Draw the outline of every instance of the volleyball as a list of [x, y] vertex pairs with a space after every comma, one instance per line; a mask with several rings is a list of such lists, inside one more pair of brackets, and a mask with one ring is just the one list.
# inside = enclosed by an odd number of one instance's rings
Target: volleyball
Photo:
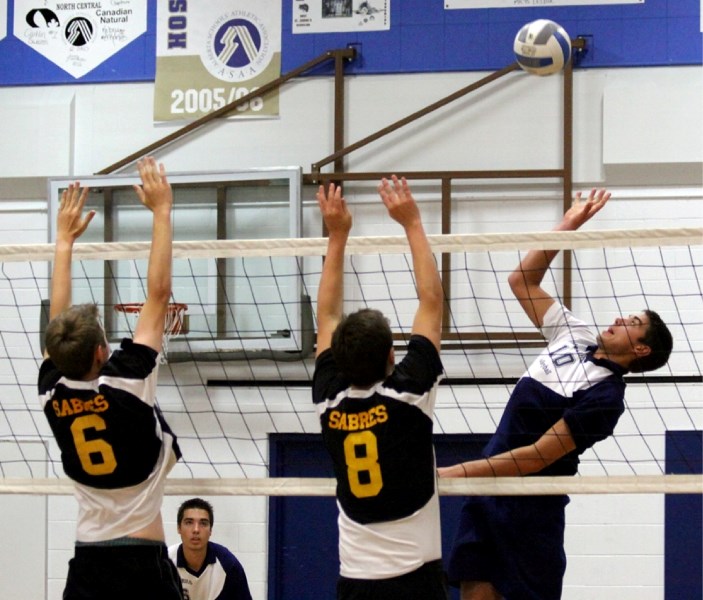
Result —
[[567, 64], [571, 56], [571, 47], [570, 38], [566, 31], [558, 24], [550, 20], [542, 19], [525, 24], [518, 32], [514, 41], [514, 52], [517, 61], [521, 68], [530, 73], [542, 76], [557, 73]]

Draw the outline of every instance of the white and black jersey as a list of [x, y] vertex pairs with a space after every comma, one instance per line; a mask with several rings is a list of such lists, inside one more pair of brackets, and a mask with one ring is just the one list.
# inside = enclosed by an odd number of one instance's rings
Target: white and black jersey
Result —
[[[597, 442], [610, 436], [624, 410], [625, 370], [610, 360], [594, 357], [598, 337], [587, 325], [557, 301], [545, 312], [541, 330], [548, 344], [516, 384], [496, 430], [483, 452], [487, 458], [535, 443], [560, 419], [566, 421], [576, 448], [534, 475], [567, 476], [577, 474], [580, 455]], [[542, 496], [470, 496], [463, 505], [456, 537], [448, 561], [449, 580], [456, 584], [462, 581], [490, 581], [503, 598], [557, 600], [562, 597], [562, 583], [567, 563], [564, 548], [565, 508], [570, 499], [566, 495]]]
[[437, 385], [444, 371], [436, 347], [422, 335], [411, 336], [406, 355], [390, 376], [368, 389], [353, 389], [340, 375], [330, 349], [317, 358], [313, 386], [313, 399], [320, 419], [324, 442], [333, 462], [337, 485], [337, 498], [340, 509], [339, 519], [341, 576], [368, 579], [392, 577], [410, 572], [428, 561], [440, 558], [439, 514], [433, 441], [433, 415]]
[[79, 504], [78, 541], [90, 543], [123, 537], [150, 524], [160, 511], [164, 478], [181, 455], [176, 440], [155, 404], [155, 393], [157, 373], [157, 351], [126, 338], [114, 353], [94, 381], [78, 381], [65, 378], [49, 358], [44, 361], [39, 373], [39, 393], [42, 406], [60, 450], [64, 471], [76, 484], [76, 494]]
[[578, 469], [579, 455], [598, 442], [613, 434], [617, 422], [624, 412], [625, 370], [610, 360], [595, 358], [594, 353], [597, 348], [597, 337], [591, 329], [560, 303], [555, 302], [544, 314], [542, 332], [549, 344], [523, 375], [513, 390], [496, 432], [484, 450], [484, 456], [491, 456], [534, 443], [561, 418], [565, 419], [577, 448], [541, 471], [539, 475], [575, 475]]
[[182, 583], [184, 594], [184, 600], [252, 600], [245, 572], [240, 562], [225, 546], [212, 542], [208, 542], [206, 557], [202, 565], [198, 571], [194, 571], [188, 567], [184, 554], [182, 544], [174, 545], [168, 548], [169, 557], [176, 566]]

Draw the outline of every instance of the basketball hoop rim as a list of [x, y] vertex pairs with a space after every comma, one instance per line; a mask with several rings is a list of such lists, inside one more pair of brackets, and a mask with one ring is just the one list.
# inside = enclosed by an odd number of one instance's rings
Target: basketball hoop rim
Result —
[[[162, 350], [164, 356], [167, 347], [168, 341], [172, 336], [184, 334], [188, 332], [187, 317], [186, 312], [188, 305], [184, 303], [178, 303], [174, 302], [168, 304], [164, 320], [164, 340]], [[119, 303], [114, 305], [114, 310], [128, 315], [140, 315], [145, 303], [143, 302], [134, 302], [130, 303]]]
[[[135, 314], [140, 312], [144, 306], [144, 302], [134, 302], [132, 303], [119, 303], [114, 305], [114, 310], [117, 312], [122, 312], [126, 314]], [[188, 309], [188, 305], [184, 303], [168, 303], [168, 311], [177, 313]]]

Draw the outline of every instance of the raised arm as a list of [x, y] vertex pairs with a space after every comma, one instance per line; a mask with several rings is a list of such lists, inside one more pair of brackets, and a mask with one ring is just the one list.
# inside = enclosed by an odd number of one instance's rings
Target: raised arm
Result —
[[[532, 322], [538, 327], [542, 326], [544, 315], [555, 300], [541, 286], [542, 281], [548, 269], [558, 252], [554, 250], [530, 250], [518, 266], [511, 274], [508, 279], [511, 289]], [[564, 215], [561, 221], [553, 230], [557, 231], [572, 231], [578, 229], [599, 211], [607, 202], [611, 194], [602, 189], [598, 190], [592, 189], [587, 199], [582, 201], [580, 192], [576, 193], [571, 207]]]
[[320, 185], [316, 196], [322, 217], [328, 230], [328, 245], [318, 289], [317, 308], [317, 336], [316, 355], [318, 356], [331, 346], [332, 334], [343, 316], [343, 269], [345, 249], [352, 223], [352, 218], [342, 194], [341, 188], [330, 183], [326, 193], [323, 185]]
[[565, 419], [561, 419], [551, 428], [535, 443], [483, 459], [473, 460], [438, 469], [439, 476], [444, 478], [461, 477], [523, 476], [539, 472], [563, 456], [574, 450], [576, 446]]
[[419, 302], [412, 328], [412, 333], [422, 335], [429, 339], [439, 351], [440, 347], [443, 306], [443, 290], [435, 260], [424, 230], [419, 210], [405, 178], [399, 179], [393, 174], [390, 182], [384, 178], [378, 187], [379, 193], [391, 217], [403, 227], [410, 246]]
[[143, 205], [150, 209], [153, 214], [152, 237], [147, 276], [147, 295], [135, 329], [134, 341], [148, 346], [160, 352], [162, 347], [165, 317], [171, 294], [172, 256], [172, 230], [171, 213], [173, 200], [171, 187], [167, 179], [163, 164], [158, 165], [153, 157], [148, 157], [138, 162], [138, 168], [142, 184], [133, 187]]
[[90, 211], [83, 217], [83, 208], [90, 190], [86, 187], [81, 190], [79, 181], [69, 185], [62, 194], [57, 217], [57, 229], [51, 285], [50, 308], [50, 321], [72, 304], [72, 272], [71, 268], [73, 247], [74, 243], [84, 232], [95, 215], [95, 211]]

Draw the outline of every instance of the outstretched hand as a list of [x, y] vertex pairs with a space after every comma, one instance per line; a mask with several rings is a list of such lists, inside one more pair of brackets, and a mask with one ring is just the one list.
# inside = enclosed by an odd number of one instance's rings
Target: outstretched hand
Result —
[[165, 169], [163, 163], [158, 164], [154, 158], [150, 156], [138, 161], [137, 165], [140, 177], [142, 181], [142, 186], [134, 184], [133, 188], [142, 203], [153, 212], [161, 208], [170, 210], [172, 203], [172, 193], [170, 184], [167, 179]]
[[391, 175], [392, 184], [385, 178], [382, 179], [377, 189], [382, 200], [388, 211], [389, 215], [406, 229], [410, 226], [420, 221], [420, 214], [407, 182], [404, 176], [400, 181], [396, 175]]
[[72, 243], [82, 235], [95, 215], [95, 210], [91, 210], [83, 217], [83, 208], [89, 192], [89, 188], [80, 189], [80, 184], [77, 180], [75, 183], [71, 183], [68, 187], [62, 194], [57, 217], [57, 241], [67, 241]]
[[611, 196], [611, 194], [604, 189], [597, 190], [593, 188], [585, 200], [581, 200], [582, 192], [576, 192], [572, 205], [564, 215], [562, 222], [568, 229], [576, 230], [589, 220], [605, 206]]
[[316, 196], [320, 210], [325, 224], [330, 234], [337, 233], [348, 234], [352, 225], [352, 217], [342, 193], [341, 187], [337, 187], [334, 183], [330, 183], [326, 194], [323, 184], [319, 186]]
[[451, 473], [451, 469], [448, 467], [438, 467], [437, 470], [437, 474], [439, 478], [448, 478], [452, 476]]

